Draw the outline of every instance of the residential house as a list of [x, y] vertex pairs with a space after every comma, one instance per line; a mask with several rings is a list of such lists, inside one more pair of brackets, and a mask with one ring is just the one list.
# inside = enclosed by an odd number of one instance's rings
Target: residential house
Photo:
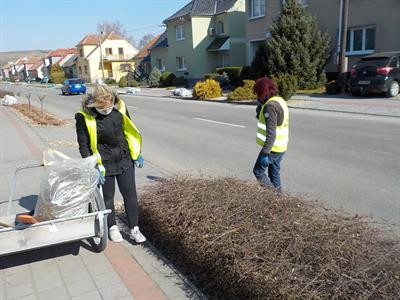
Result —
[[28, 60], [28, 58], [26, 57], [18, 59], [11, 67], [11, 72], [15, 80], [23, 81], [25, 78], [25, 62], [29, 61]]
[[30, 67], [29, 66], [28, 72], [28, 76], [31, 78], [37, 78], [42, 79], [43, 77], [43, 69], [44, 63], [43, 59], [41, 59], [38, 61]]
[[77, 55], [77, 49], [75, 48], [60, 48], [50, 52], [44, 59], [44, 65], [42, 70], [43, 74], [43, 76], [45, 76], [49, 77], [51, 66], [55, 64], [59, 64], [62, 68], [63, 63], [68, 60], [70, 56], [74, 54]]
[[[348, 24], [349, 28], [347, 38], [347, 49], [346, 53], [349, 68], [363, 56], [376, 52], [396, 51], [400, 50], [400, 28], [398, 19], [398, 15], [400, 11], [400, 1], [396, 0], [349, 0], [349, 13]], [[246, 0], [247, 22], [246, 21], [247, 43], [247, 64], [251, 64], [257, 49], [260, 44], [270, 37], [269, 29], [276, 18], [280, 15], [282, 6], [285, 0]], [[339, 41], [340, 13], [340, 0], [298, 0], [304, 6], [310, 14], [316, 17], [317, 24], [319, 29], [328, 33], [331, 39], [331, 50], [333, 54], [331, 62], [327, 65], [326, 70], [329, 76], [338, 73], [338, 58], [340, 46]]]
[[[152, 68], [151, 63], [151, 55], [150, 50], [155, 44], [159, 39], [161, 35], [158, 35], [150, 40], [136, 55], [134, 58], [134, 60], [136, 67], [141, 69], [144, 72], [148, 74], [150, 73]], [[163, 71], [163, 67], [159, 66], [160, 71]]]
[[40, 76], [36, 76], [37, 70], [37, 69], [33, 67], [37, 67], [37, 65], [41, 67], [43, 66], [43, 61], [42, 57], [38, 56], [33, 56], [27, 59], [24, 63], [24, 79], [29, 78], [27, 77], [34, 78], [38, 77]]
[[138, 51], [130, 42], [113, 32], [110, 32], [102, 34], [87, 34], [76, 46], [79, 52], [76, 64], [79, 77], [88, 82], [96, 82], [96, 80], [107, 79], [114, 79], [118, 82], [121, 77], [125, 76], [127, 72], [135, 68], [134, 58]]
[[11, 72], [11, 68], [13, 63], [12, 62], [8, 62], [8, 63], [2, 66], [1, 68], [1, 72], [2, 78], [3, 80], [8, 79], [10, 79]]
[[69, 58], [62, 64], [62, 69], [63, 69], [66, 76], [66, 78], [77, 78], [78, 76], [76, 65], [77, 59], [78, 59], [78, 55], [74, 54], [71, 55], [67, 57]]
[[245, 10], [245, 0], [193, 0], [171, 16], [163, 21], [167, 28], [166, 32], [151, 49], [151, 58], [152, 64], [172, 72], [177, 76], [185, 76], [190, 79], [202, 79], [205, 73], [213, 73], [217, 67], [232, 66], [241, 66], [245, 64], [246, 39], [245, 24], [246, 19]]

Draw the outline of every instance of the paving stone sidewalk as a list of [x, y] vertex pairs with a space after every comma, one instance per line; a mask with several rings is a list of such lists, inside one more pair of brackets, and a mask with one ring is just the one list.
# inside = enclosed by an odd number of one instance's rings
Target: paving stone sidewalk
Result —
[[[0, 300], [27, 299], [137, 299], [201, 299], [205, 298], [187, 279], [176, 270], [148, 243], [137, 245], [124, 234], [125, 240], [121, 243], [109, 243], [107, 249], [102, 253], [95, 253], [86, 241], [73, 242], [6, 256], [0, 257]], [[9, 108], [0, 105], [0, 175], [2, 179], [0, 183], [0, 216], [5, 214], [13, 172], [17, 166], [35, 164], [41, 161], [41, 152], [50, 146], [72, 157], [79, 157], [73, 125], [58, 128], [38, 127], [30, 127], [19, 119]], [[17, 179], [23, 183], [17, 185], [15, 198], [29, 196], [25, 201], [19, 200], [12, 208], [13, 213], [29, 210], [32, 207], [40, 185], [40, 173], [23, 172]], [[151, 183], [157, 178], [167, 176], [149, 163], [136, 175], [139, 188]], [[127, 228], [119, 221], [119, 226], [126, 232]]]

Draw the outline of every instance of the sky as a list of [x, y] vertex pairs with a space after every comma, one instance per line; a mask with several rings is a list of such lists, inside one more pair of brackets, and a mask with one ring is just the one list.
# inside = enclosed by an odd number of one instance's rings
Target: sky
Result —
[[191, 0], [67, 0], [0, 0], [0, 52], [24, 50], [48, 50], [73, 47], [87, 34], [96, 33], [98, 22], [119, 20], [127, 31], [127, 35], [132, 37], [138, 42], [146, 33], [158, 34], [163, 32], [163, 20], [170, 16]]

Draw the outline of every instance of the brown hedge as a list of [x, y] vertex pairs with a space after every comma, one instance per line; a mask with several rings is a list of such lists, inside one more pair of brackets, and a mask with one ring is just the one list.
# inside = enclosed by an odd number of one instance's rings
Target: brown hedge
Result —
[[255, 184], [229, 178], [210, 179], [179, 176], [150, 187], [140, 198], [140, 220], [143, 230], [152, 243], [201, 289], [210, 299], [396, 299], [400, 294], [400, 258], [399, 241], [388, 236], [386, 230], [380, 229], [369, 220], [361, 217], [351, 217], [341, 212], [327, 209], [316, 203], [289, 196], [280, 196]]

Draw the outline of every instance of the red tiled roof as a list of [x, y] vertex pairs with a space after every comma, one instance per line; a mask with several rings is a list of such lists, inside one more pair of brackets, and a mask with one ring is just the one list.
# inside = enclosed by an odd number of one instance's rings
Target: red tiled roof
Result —
[[89, 34], [84, 37], [76, 46], [87, 45], [98, 45], [100, 37], [102, 43], [104, 41], [107, 39], [114, 40], [124, 40], [124, 38], [117, 34], [113, 32], [109, 32], [101, 35], [99, 34]]
[[42, 59], [36, 63], [29, 68], [29, 70], [35, 70], [40, 68], [43, 64], [43, 60]]
[[25, 63], [26, 63], [27, 59], [28, 58], [21, 58], [17, 60], [14, 65], [21, 65]]
[[78, 53], [76, 48], [60, 48], [50, 52], [47, 56], [47, 58], [52, 57], [63, 57], [68, 54], [76, 54]]
[[41, 60], [42, 60], [42, 58], [37, 56], [33, 56], [29, 58], [28, 59], [25, 63], [26, 64], [34, 64]]
[[161, 35], [158, 35], [152, 39], [139, 51], [135, 57], [136, 58], [144, 58], [149, 54], [149, 50], [157, 41]]

